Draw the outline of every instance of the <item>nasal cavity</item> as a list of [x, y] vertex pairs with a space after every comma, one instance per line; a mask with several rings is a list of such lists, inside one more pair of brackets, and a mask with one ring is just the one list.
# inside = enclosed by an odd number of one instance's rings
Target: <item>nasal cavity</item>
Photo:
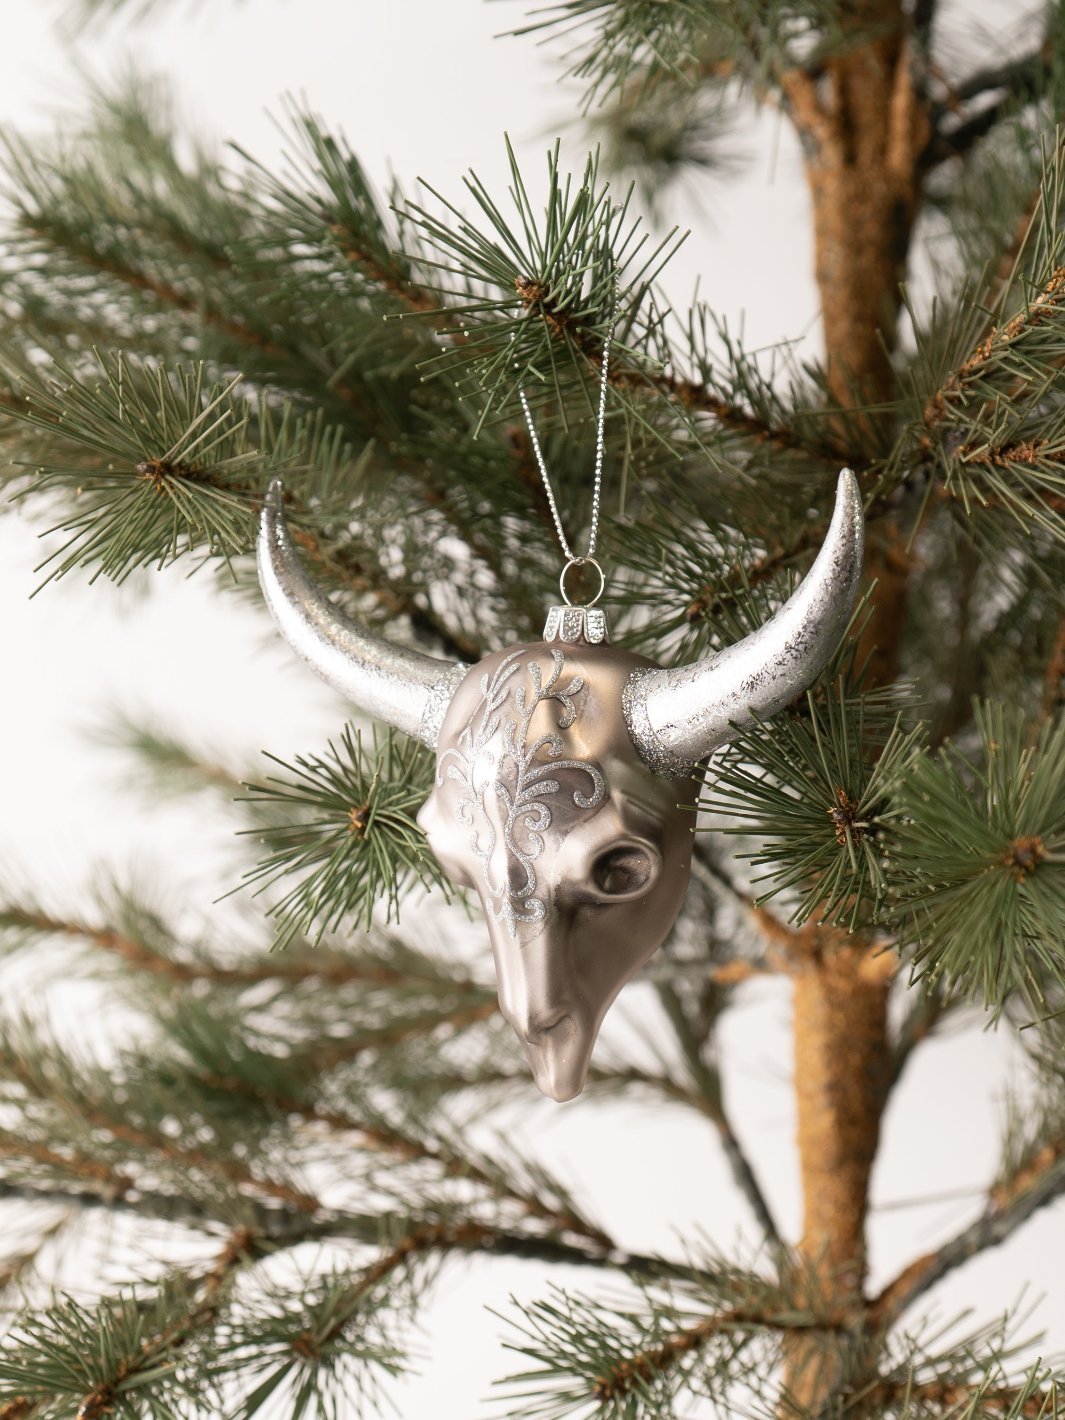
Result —
[[574, 1030], [575, 1024], [572, 1016], [562, 1011], [543, 1013], [529, 1017], [524, 1026], [525, 1040], [530, 1044], [541, 1044], [549, 1037], [556, 1038], [562, 1037]]

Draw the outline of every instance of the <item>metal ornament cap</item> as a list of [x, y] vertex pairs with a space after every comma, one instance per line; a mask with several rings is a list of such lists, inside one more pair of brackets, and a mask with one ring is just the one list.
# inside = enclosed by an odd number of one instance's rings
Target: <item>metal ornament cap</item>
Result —
[[549, 610], [545, 625], [543, 638], [545, 643], [560, 642], [570, 645], [581, 643], [592, 645], [608, 644], [610, 639], [606, 614], [601, 610], [592, 606], [580, 607], [567, 604], [563, 606], [554, 606]]

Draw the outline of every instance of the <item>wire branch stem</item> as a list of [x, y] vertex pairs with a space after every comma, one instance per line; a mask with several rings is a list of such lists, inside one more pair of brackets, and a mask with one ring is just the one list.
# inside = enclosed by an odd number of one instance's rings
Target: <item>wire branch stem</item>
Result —
[[781, 1333], [839, 1329], [837, 1323], [816, 1319], [778, 1318], [769, 1313], [736, 1309], [713, 1315], [674, 1333], [656, 1347], [634, 1353], [598, 1376], [593, 1386], [593, 1399], [601, 1405], [620, 1401], [637, 1389], [641, 1389], [657, 1375], [682, 1363], [686, 1357], [700, 1350], [716, 1336], [758, 1331], [774, 1330]]
[[985, 1211], [979, 1218], [939, 1248], [923, 1255], [908, 1265], [870, 1304], [869, 1322], [886, 1330], [899, 1315], [952, 1271], [977, 1255], [1006, 1241], [1036, 1212], [1065, 1192], [1065, 1137], [1049, 1141], [1037, 1151], [1023, 1168], [991, 1191]]
[[907, 1378], [898, 1380], [881, 1380], [861, 1393], [861, 1406], [904, 1407], [910, 1413], [920, 1413], [924, 1406], [937, 1406], [948, 1416], [981, 1416], [1007, 1414], [1014, 1420], [1052, 1420], [1057, 1413], [1058, 1396], [1056, 1387], [1050, 1390], [1032, 1389], [1013, 1386], [990, 1388], [984, 1385], [958, 1383], [943, 1379], [921, 1382]]
[[320, 981], [325, 986], [366, 985], [425, 990], [437, 985], [442, 995], [483, 995], [485, 987], [469, 978], [418, 976], [392, 967], [385, 961], [364, 961], [318, 948], [311, 957], [297, 957], [277, 952], [232, 966], [210, 961], [177, 959], [155, 949], [114, 927], [64, 918], [14, 905], [0, 908], [0, 923], [47, 935], [80, 939], [101, 952], [117, 956], [131, 968], [167, 978], [181, 985], [204, 981], [225, 987], [245, 987], [275, 981], [297, 984]]

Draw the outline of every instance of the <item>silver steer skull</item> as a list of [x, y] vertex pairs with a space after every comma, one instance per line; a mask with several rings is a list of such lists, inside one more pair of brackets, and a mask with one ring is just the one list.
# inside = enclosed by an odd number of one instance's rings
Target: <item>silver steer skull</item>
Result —
[[667, 935], [682, 906], [691, 870], [695, 766], [744, 727], [781, 709], [815, 679], [837, 646], [853, 610], [862, 563], [863, 517], [856, 479], [848, 469], [840, 474], [833, 520], [813, 568], [787, 603], [758, 630], [717, 656], [669, 671], [610, 644], [601, 611], [559, 606], [550, 611], [543, 639], [494, 652], [472, 668], [395, 646], [340, 614], [303, 570], [283, 516], [280, 481], [271, 485], [263, 512], [258, 552], [261, 588], [282, 634], [318, 673], [364, 711], [419, 739], [437, 752], [435, 786], [418, 817], [435, 856], [452, 881], [479, 893], [492, 943], [502, 1012], [518, 1034], [539, 1090], [561, 1102], [581, 1093], [602, 1018], [624, 984], [645, 964]]

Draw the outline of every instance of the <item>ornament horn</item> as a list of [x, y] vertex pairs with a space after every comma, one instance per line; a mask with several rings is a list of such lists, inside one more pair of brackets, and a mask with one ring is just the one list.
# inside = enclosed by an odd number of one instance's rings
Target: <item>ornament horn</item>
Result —
[[790, 599], [760, 628], [721, 653], [691, 665], [670, 669], [641, 669], [634, 672], [623, 695], [625, 717], [632, 740], [646, 763], [656, 772], [669, 775], [686, 774], [710, 752], [730, 741], [737, 731], [779, 711], [814, 681], [838, 646], [856, 603], [863, 557], [864, 537], [863, 509], [857, 481], [852, 471], [845, 468], [839, 475], [834, 512], [826, 537], [812, 568]]
[[258, 575], [265, 600], [282, 634], [295, 651], [331, 686], [365, 712], [435, 749], [441, 724], [452, 695], [468, 669], [467, 665], [433, 657], [394, 645], [341, 614], [306, 572], [294, 547], [283, 511], [283, 483], [277, 478], [271, 482], [263, 506], [257, 548]]

